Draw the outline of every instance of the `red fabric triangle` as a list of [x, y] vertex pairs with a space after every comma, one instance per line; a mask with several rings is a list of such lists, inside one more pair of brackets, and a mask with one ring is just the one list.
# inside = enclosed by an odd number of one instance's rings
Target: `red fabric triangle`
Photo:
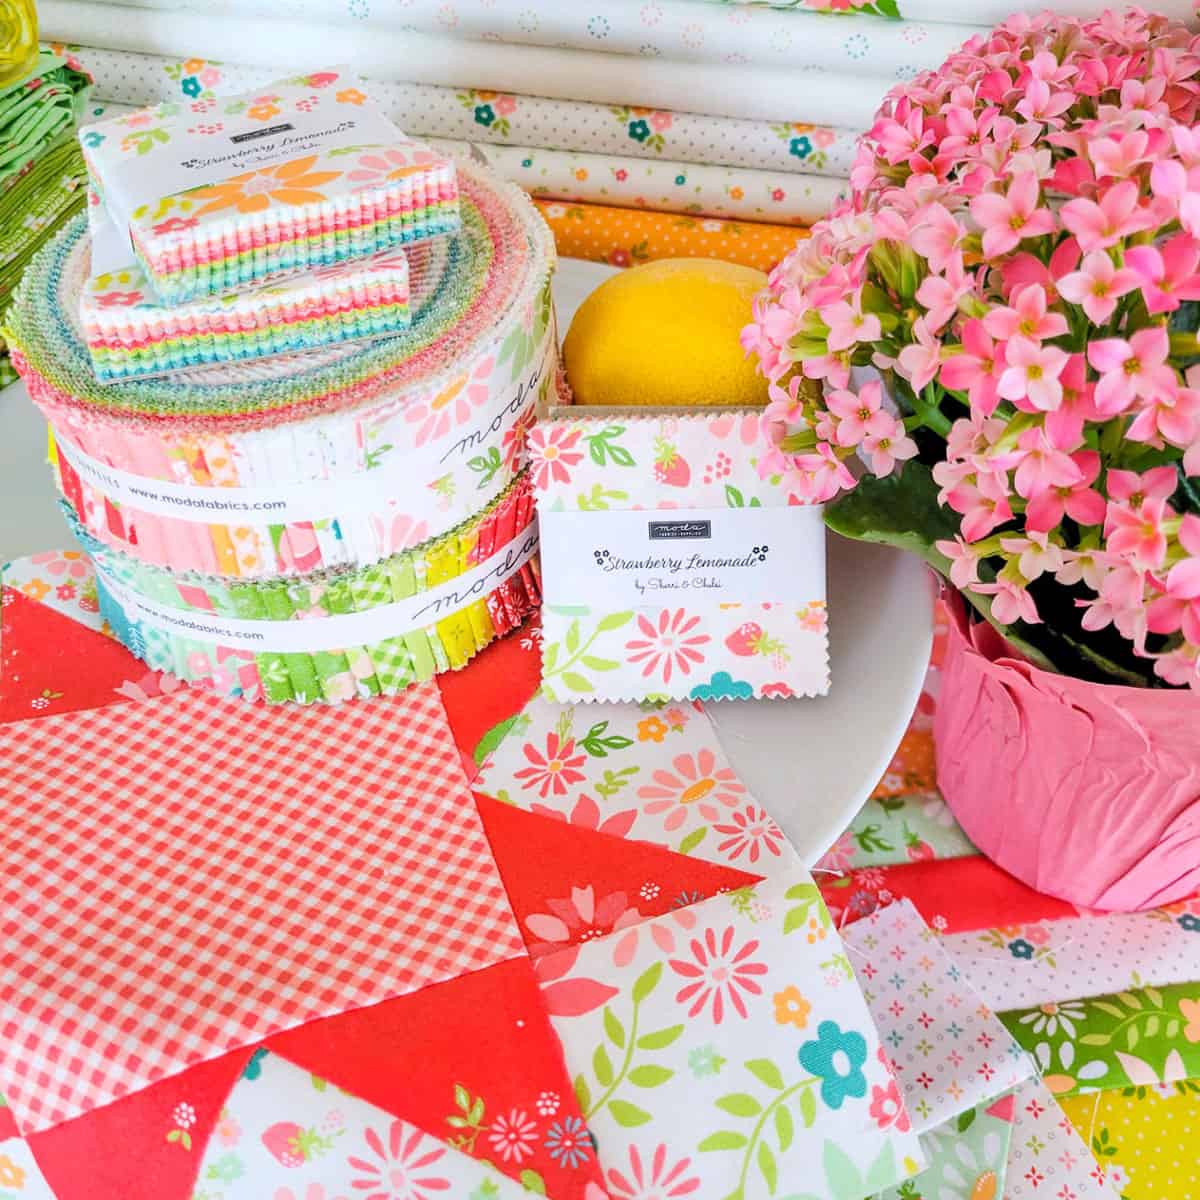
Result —
[[[562, 1138], [547, 1140], [554, 1126], [584, 1136], [581, 1114], [529, 960], [522, 956], [366, 1009], [311, 1023], [269, 1039], [268, 1048], [299, 1066], [476, 1157], [485, 1159], [515, 1180], [531, 1170], [541, 1176], [549, 1200], [582, 1200], [590, 1183], [603, 1183], [589, 1141], [582, 1161], [570, 1163], [550, 1151]], [[490, 1141], [486, 1125], [523, 1113], [516, 1125], [536, 1127], [529, 1140], [530, 1153], [515, 1162]]]
[[1078, 915], [1079, 909], [1067, 902], [1039, 893], [978, 854], [961, 858], [923, 861], [877, 868], [864, 868], [821, 883], [824, 900], [838, 924], [858, 920], [895, 899], [910, 899], [925, 921], [942, 932], [967, 932], [993, 927], [1001, 913], [1006, 924], [1018, 925]]
[[1013, 1122], [1015, 1114], [1015, 1094], [1010, 1092], [1001, 1097], [985, 1110], [986, 1114], [1002, 1121]]
[[251, 1056], [251, 1049], [241, 1049], [196, 1066], [127, 1097], [27, 1138], [37, 1163], [57, 1200], [185, 1200], [193, 1195], [197, 1174], [208, 1140], [232, 1089]]
[[539, 623], [535, 618], [510, 635], [491, 643], [462, 670], [439, 675], [436, 681], [441, 691], [444, 706], [469, 779], [473, 779], [479, 770], [475, 754], [486, 735], [521, 712], [540, 687], [541, 666]]
[[722, 891], [731, 891], [759, 882], [762, 876], [679, 854], [675, 851], [533, 813], [477, 793], [476, 800], [491, 847], [527, 945], [534, 958], [693, 904]]
[[162, 675], [149, 669], [116, 641], [12, 588], [4, 588], [0, 636], [0, 723], [95, 708], [159, 694], [162, 689]]

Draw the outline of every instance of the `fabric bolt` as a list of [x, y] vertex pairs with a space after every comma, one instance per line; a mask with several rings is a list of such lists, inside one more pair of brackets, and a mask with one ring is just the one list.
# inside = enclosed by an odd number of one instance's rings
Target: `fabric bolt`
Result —
[[647, 936], [631, 944], [618, 933], [591, 940], [573, 953], [567, 972], [543, 989], [611, 1195], [664, 1194], [730, 1196], [761, 1200], [798, 1185], [822, 1200], [858, 1200], [917, 1174], [924, 1162], [917, 1135], [901, 1121], [895, 1081], [846, 957], [807, 872], [798, 868], [764, 884], [707, 900], [686, 910], [696, 920], [687, 943], [669, 951]]
[[1001, 1019], [1013, 1037], [1034, 1056], [1046, 1086], [1057, 1096], [1123, 1088], [1165, 1085], [1200, 1078], [1200, 982], [1188, 982], [1154, 987], [1133, 986], [1119, 993], [1053, 1002], [1002, 1013]]
[[541, 692], [508, 725], [472, 785], [477, 792], [535, 813], [550, 816], [770, 877], [793, 869], [797, 857], [776, 823], [746, 791], [721, 749], [708, 716], [690, 702], [661, 707], [610, 703], [592, 710], [550, 702]]
[[518, 146], [486, 146], [432, 138], [430, 143], [453, 154], [468, 154], [539, 198], [571, 202], [595, 202], [609, 205], [778, 224], [807, 225], [828, 214], [838, 199], [849, 193], [849, 180], [815, 176], [782, 175], [772, 172], [665, 161], [649, 161], [622, 156], [532, 149]]
[[[418, 31], [452, 38], [537, 46], [570, 47], [646, 58], [791, 67], [835, 65], [851, 71], [900, 77], [938, 64], [980, 28], [973, 24], [940, 23], [934, 26], [864, 16], [850, 27], [816, 13], [698, 7], [687, 0], [661, 0], [636, 6], [619, 0], [595, 0], [587, 5], [530, 4], [525, 0], [266, 0], [128, 0], [139, 8], [194, 12], [230, 20], [248, 16], [333, 23], [347, 20], [360, 31]], [[969, 9], [958, 16], [975, 16]]]
[[[260, 17], [239, 18], [235, 23], [202, 13], [138, 11], [85, 0], [41, 0], [39, 14], [44, 37], [97, 48], [172, 58], [218, 60], [225, 70], [230, 63], [250, 64], [263, 73], [255, 81], [263, 83], [300, 63], [350, 62], [370, 80], [373, 93], [387, 80], [495, 90], [614, 105], [628, 105], [770, 122], [792, 122], [799, 116], [814, 123], [864, 131], [872, 122], [876, 108], [898, 76], [857, 74], [844, 70], [688, 62], [587, 50], [468, 41], [440, 35], [361, 28], [346, 19], [330, 25], [290, 20], [286, 23]], [[123, 99], [102, 87], [100, 94], [108, 100]]]
[[[839, 19], [850, 16], [860, 19], [877, 15], [914, 20], [938, 22], [958, 22], [964, 15], [963, 5], [952, 0], [707, 0], [713, 4], [801, 12], [812, 11]], [[1041, 0], [975, 0], [969, 11], [970, 17], [980, 25], [989, 26], [1002, 22], [1015, 12], [1034, 14], [1045, 9]], [[1065, 15], [1081, 17], [1097, 17], [1109, 6], [1105, 0], [1058, 0], [1054, 9]], [[1175, 19], [1186, 20], [1194, 16], [1192, 0], [1158, 0], [1155, 10]]]
[[534, 201], [554, 233], [559, 256], [596, 261], [623, 268], [663, 258], [686, 257], [718, 258], [767, 271], [783, 258], [808, 233], [805, 229], [752, 222], [739, 222], [590, 204], [567, 204], [549, 201]]
[[847, 951], [904, 1094], [904, 1104], [915, 1129], [924, 1134], [961, 1114], [1023, 1084], [1033, 1073], [1033, 1064], [972, 988], [970, 980], [910, 904], [899, 902], [841, 931]]
[[[415, 136], [449, 138], [487, 144], [515, 145], [798, 173], [846, 177], [853, 162], [857, 130], [799, 121], [769, 122], [559, 98], [379, 79], [372, 80], [372, 94], [377, 105], [402, 128]], [[270, 74], [261, 68], [193, 58], [184, 60], [88, 47], [71, 48], [97, 80], [100, 93], [126, 105], [138, 107], [173, 99], [203, 110], [219, 91], [246, 89], [264, 82]]]
[[1061, 1107], [1094, 1156], [1108, 1186], [1125, 1200], [1190, 1200], [1200, 1193], [1200, 1162], [1194, 1150], [1200, 1143], [1200, 1085], [1193, 1081], [1165, 1086], [1133, 1087], [1062, 1099]]
[[[24, 1131], [43, 1129], [272, 1032], [370, 1003], [523, 953], [523, 945], [463, 779], [436, 690], [427, 685], [398, 700], [340, 710], [247, 708], [191, 691], [157, 701], [2, 726], [0, 736], [10, 773], [6, 875], [10, 889], [0, 1029], [3, 1038], [2, 1087]], [[126, 949], [115, 961], [102, 950], [115, 943]]]

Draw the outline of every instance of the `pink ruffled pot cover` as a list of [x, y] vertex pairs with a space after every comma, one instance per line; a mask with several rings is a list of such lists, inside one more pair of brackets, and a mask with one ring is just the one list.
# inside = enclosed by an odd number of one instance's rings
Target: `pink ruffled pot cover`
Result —
[[935, 744], [939, 785], [950, 807], [971, 840], [998, 865], [1036, 889], [1086, 908], [1132, 911], [1162, 905], [1200, 890], [1200, 694], [1093, 684], [1037, 669], [1018, 657], [989, 624], [969, 622], [962, 598], [948, 595], [951, 623], [935, 721]]

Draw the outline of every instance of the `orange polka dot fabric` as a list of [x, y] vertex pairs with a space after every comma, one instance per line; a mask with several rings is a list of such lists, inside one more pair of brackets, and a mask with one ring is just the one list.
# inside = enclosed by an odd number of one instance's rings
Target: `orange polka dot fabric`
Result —
[[809, 233], [806, 229], [753, 222], [742, 222], [626, 208], [534, 200], [553, 231], [560, 256], [603, 262], [622, 268], [657, 259], [677, 257], [700, 257], [721, 259], [767, 271]]

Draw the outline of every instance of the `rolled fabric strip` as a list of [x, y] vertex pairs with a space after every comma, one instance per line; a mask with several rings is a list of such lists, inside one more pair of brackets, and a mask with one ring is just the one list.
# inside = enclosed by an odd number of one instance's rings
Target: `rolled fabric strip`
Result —
[[384, 251], [367, 259], [312, 271], [249, 291], [166, 306], [159, 304], [140, 266], [130, 263], [110, 268], [97, 266], [97, 249], [102, 238], [117, 234], [96, 194], [91, 193], [88, 211], [93, 250], [93, 272], [80, 299], [80, 319], [98, 379], [104, 382], [147, 377], [212, 364], [262, 358], [397, 333], [409, 324], [409, 261], [403, 249]]
[[99, 609], [120, 641], [149, 665], [221, 694], [271, 702], [332, 702], [381, 694], [391, 695], [444, 671], [459, 669], [495, 637], [510, 632], [541, 603], [534, 505], [526, 477], [521, 477], [487, 510], [444, 537], [362, 570], [323, 573], [300, 580], [238, 584], [199, 575], [176, 575], [142, 564], [95, 541], [67, 511], [67, 519], [96, 563]]
[[[248, 579], [368, 565], [447, 532], [497, 499], [519, 470], [536, 407], [558, 383], [558, 355], [549, 284], [555, 256], [549, 232], [521, 199], [513, 207], [528, 219], [526, 249], [496, 281], [497, 298], [508, 298], [488, 330], [467, 338], [454, 323], [421, 369], [408, 369], [363, 405], [288, 419], [289, 413], [273, 414], [269, 426], [207, 419], [202, 425], [173, 415], [149, 422], [85, 409], [60, 393], [23, 358], [22, 365], [31, 394], [50, 420], [56, 443], [55, 467], [60, 490], [84, 528], [99, 542], [156, 566]], [[138, 385], [113, 385], [118, 392]]]
[[458, 188], [453, 162], [405, 136], [369, 103], [361, 78], [337, 69], [279, 80], [258, 94], [215, 98], [198, 117], [190, 106], [168, 103], [80, 128], [80, 136], [91, 177], [122, 236], [127, 232], [138, 261], [161, 301], [171, 304], [237, 291], [284, 275], [334, 265], [458, 228]]
[[[412, 279], [410, 328], [396, 336], [238, 364], [234, 367], [213, 366], [151, 379], [102, 384], [97, 381], [79, 322], [78, 301], [90, 272], [86, 221], [79, 217], [29, 265], [5, 319], [6, 331], [33, 398], [58, 426], [53, 410], [72, 410], [85, 422], [128, 417], [130, 429], [152, 423], [163, 438], [178, 441], [186, 435], [266, 427], [280, 422], [358, 408], [386, 398], [443, 388], [455, 379], [458, 363], [488, 341], [512, 309], [545, 291], [555, 254], [551, 235], [523, 192], [464, 162], [457, 167], [460, 182], [462, 230], [457, 237], [431, 240], [420, 278]], [[534, 348], [519, 329], [502, 349], [503, 361], [511, 372]], [[447, 428], [454, 428], [463, 406], [453, 397], [437, 406]], [[137, 465], [113, 462], [138, 472]]]

